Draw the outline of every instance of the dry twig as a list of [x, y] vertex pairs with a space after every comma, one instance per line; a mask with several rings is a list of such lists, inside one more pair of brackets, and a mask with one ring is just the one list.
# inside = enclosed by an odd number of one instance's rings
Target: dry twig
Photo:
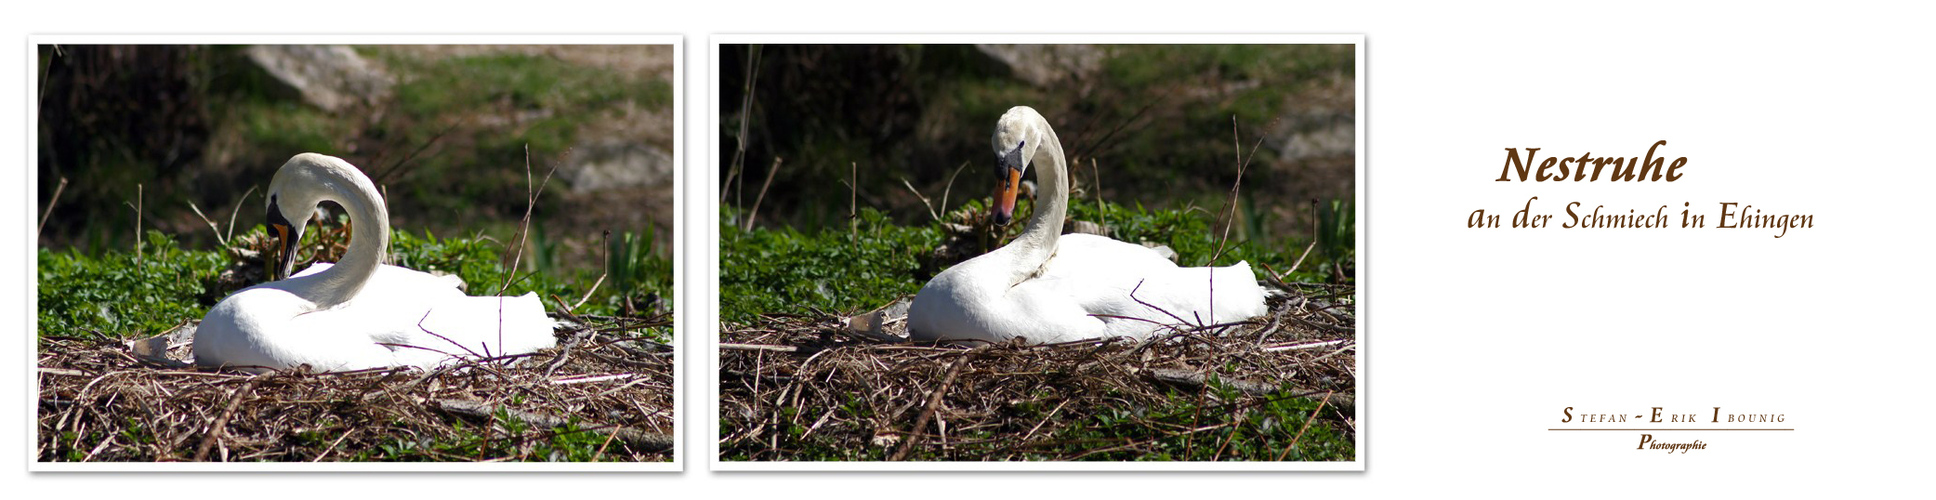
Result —
[[64, 176], [60, 178], [56, 189], [50, 198], [40, 218], [36, 234], [39, 235], [44, 229], [44, 227], [54, 207], [57, 203], [68, 181]]
[[754, 203], [747, 214], [747, 218], [743, 227], [744, 230], [751, 230], [757, 217], [759, 207], [768, 189], [783, 161], [781, 157], [776, 156], [763, 183]]
[[[411, 369], [382, 369], [327, 374], [296, 370], [260, 375], [155, 368], [133, 357], [120, 341], [43, 337], [39, 347], [37, 437], [37, 458], [42, 461], [161, 461], [216, 460], [286, 462], [368, 460], [551, 460], [564, 458], [532, 455], [533, 445], [566, 435], [558, 422], [572, 422], [582, 431], [611, 437], [599, 460], [670, 461], [667, 436], [673, 432], [672, 369], [667, 350], [644, 340], [639, 330], [669, 325], [669, 317], [647, 318], [584, 318], [584, 328], [566, 334], [595, 336], [604, 340], [571, 346], [572, 357], [558, 351], [472, 360], [427, 372]], [[469, 401], [531, 424], [515, 432], [458, 424], [463, 411], [424, 403], [442, 400]], [[169, 350], [169, 358], [192, 359], [188, 345]]]
[[[1198, 326], [1182, 320], [1164, 337], [1146, 342], [1093, 340], [1036, 346], [1001, 344], [972, 348], [917, 345], [846, 333], [843, 318], [773, 315], [749, 324], [722, 324], [719, 373], [722, 460], [1124, 460], [1164, 441], [1201, 447], [1197, 460], [1210, 458], [1232, 432], [1257, 433], [1250, 422], [1234, 416], [1274, 401], [1338, 392], [1314, 425], [1351, 433], [1350, 411], [1336, 411], [1342, 396], [1355, 392], [1356, 335], [1348, 319], [1352, 308], [1335, 304], [1353, 295], [1349, 287], [1299, 286], [1272, 300], [1271, 318], [1242, 323]], [[1092, 428], [1105, 416], [1151, 438], [1092, 438], [1077, 429]], [[1162, 409], [1175, 407], [1178, 396], [1202, 399], [1190, 409], [1168, 416]], [[1336, 328], [1307, 325], [1298, 320], [1315, 322], [1330, 314], [1340, 315]], [[1234, 399], [1222, 400], [1209, 378], [1234, 391]], [[1287, 441], [1294, 427], [1282, 430]]]

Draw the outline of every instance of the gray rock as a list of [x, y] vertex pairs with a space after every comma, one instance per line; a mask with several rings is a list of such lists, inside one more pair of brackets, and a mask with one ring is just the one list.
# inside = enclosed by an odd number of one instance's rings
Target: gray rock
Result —
[[136, 358], [165, 368], [178, 369], [192, 368], [194, 364], [192, 348], [194, 338], [199, 326], [200, 320], [190, 320], [163, 334], [149, 338], [130, 340], [123, 342]]
[[1100, 48], [1090, 45], [1006, 45], [978, 44], [976, 49], [1008, 68], [1013, 75], [1036, 86], [1047, 86], [1074, 79], [1086, 78], [1100, 70], [1105, 54]]
[[1346, 156], [1352, 155], [1355, 147], [1355, 132], [1354, 123], [1344, 122], [1317, 126], [1293, 132], [1284, 137], [1279, 145], [1279, 152], [1282, 157], [1289, 160]]
[[847, 323], [849, 331], [878, 341], [889, 342], [908, 342], [909, 334], [906, 324], [907, 312], [911, 305], [912, 297], [901, 297], [894, 302], [873, 311], [850, 317]]
[[396, 80], [384, 70], [360, 56], [348, 46], [290, 45], [257, 45], [244, 50], [247, 58], [279, 82], [300, 95], [305, 102], [327, 111], [334, 112], [359, 105], [372, 105], [388, 97]]
[[1281, 118], [1280, 130], [1269, 144], [1275, 147], [1283, 160], [1296, 160], [1353, 156], [1355, 149], [1355, 90], [1352, 79], [1340, 75], [1334, 75], [1324, 82], [1291, 98], [1288, 109]]
[[559, 169], [558, 175], [575, 194], [614, 189], [646, 187], [672, 183], [673, 177], [673, 159], [670, 153], [657, 147], [626, 141], [599, 141], [575, 146], [566, 165]]

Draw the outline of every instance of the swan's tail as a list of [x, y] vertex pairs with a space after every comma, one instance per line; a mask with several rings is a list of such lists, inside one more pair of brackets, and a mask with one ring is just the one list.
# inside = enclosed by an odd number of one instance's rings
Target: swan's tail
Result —
[[1245, 260], [1234, 265], [1212, 269], [1213, 277], [1214, 316], [1216, 323], [1225, 323], [1245, 320], [1266, 314], [1269, 310], [1265, 304], [1264, 289], [1258, 285], [1256, 275]]
[[1112, 331], [1131, 332], [1138, 336], [1159, 328], [1158, 324], [1190, 326], [1233, 323], [1263, 315], [1268, 312], [1264, 300], [1264, 292], [1246, 261], [1231, 266], [1179, 268], [1143, 281], [1132, 296], [1137, 303], [1120, 314], [1140, 319], [1132, 321], [1112, 321]]
[[[505, 296], [460, 297], [438, 305], [421, 323], [426, 335], [414, 340], [420, 351], [475, 357], [489, 357], [529, 353], [556, 345], [553, 329], [555, 322], [546, 316], [542, 304], [534, 292], [515, 297]], [[422, 361], [408, 364], [426, 365]]]

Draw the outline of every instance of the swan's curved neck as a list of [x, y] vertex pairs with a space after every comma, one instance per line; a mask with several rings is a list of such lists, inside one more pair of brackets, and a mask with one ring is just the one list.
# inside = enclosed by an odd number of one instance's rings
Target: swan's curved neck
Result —
[[312, 276], [320, 285], [308, 288], [307, 298], [319, 308], [328, 308], [342, 303], [357, 295], [384, 260], [387, 249], [389, 233], [387, 210], [372, 182], [360, 172], [346, 165], [325, 165], [317, 169], [318, 189], [315, 202], [332, 201], [343, 207], [350, 217], [351, 240], [342, 258], [331, 267]]
[[1039, 140], [1034, 158], [1047, 158], [1048, 162], [1034, 162], [1036, 185], [1033, 212], [1025, 229], [1008, 247], [1015, 247], [1019, 253], [1016, 257], [1019, 265], [1013, 267], [1017, 273], [1011, 281], [1012, 285], [1039, 273], [1040, 269], [1056, 252], [1057, 242], [1065, 221], [1069, 190], [1066, 162], [1060, 141], [1046, 120], [1035, 114], [1032, 124], [1037, 130], [1036, 139]]

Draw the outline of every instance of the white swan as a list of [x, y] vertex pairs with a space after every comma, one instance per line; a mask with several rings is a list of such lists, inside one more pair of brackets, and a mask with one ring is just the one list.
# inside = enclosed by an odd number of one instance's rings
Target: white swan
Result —
[[[554, 346], [553, 325], [535, 294], [513, 297], [468, 297], [456, 288], [460, 280], [379, 263], [387, 253], [389, 227], [386, 208], [372, 182], [358, 169], [340, 158], [305, 152], [292, 158], [277, 171], [267, 192], [269, 225], [282, 252], [271, 281], [233, 293], [209, 311], [196, 332], [193, 349], [198, 366], [263, 372], [307, 365], [318, 371], [343, 371], [397, 366], [434, 367], [463, 356], [491, 356], [523, 353]], [[334, 265], [319, 263], [286, 280], [309, 215], [322, 201], [334, 201], [349, 213], [352, 237], [342, 259]]]
[[1024, 232], [1007, 245], [943, 271], [924, 286], [911, 303], [907, 318], [913, 339], [921, 341], [976, 341], [1001, 342], [1019, 336], [1034, 344], [1120, 336], [1143, 339], [1167, 325], [1226, 323], [1266, 314], [1264, 295], [1246, 261], [1223, 268], [1180, 268], [1146, 247], [1088, 234], [1061, 235], [1068, 198], [1067, 170], [1061, 144], [1047, 121], [1031, 107], [1016, 106], [1001, 116], [992, 140], [1002, 174], [993, 209], [996, 220], [1005, 224], [1012, 215], [1021, 177], [1039, 152], [1045, 152], [1050, 164], [1036, 170], [1036, 205]]

